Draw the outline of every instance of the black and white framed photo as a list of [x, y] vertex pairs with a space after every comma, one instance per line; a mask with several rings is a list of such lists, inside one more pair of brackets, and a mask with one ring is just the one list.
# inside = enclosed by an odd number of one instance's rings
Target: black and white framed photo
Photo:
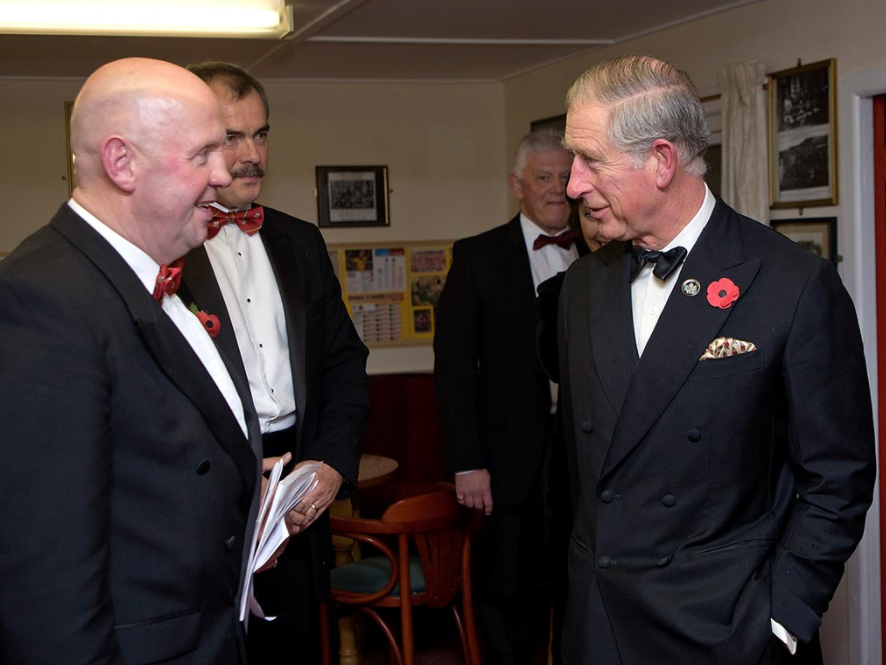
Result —
[[362, 226], [389, 226], [389, 207], [387, 166], [316, 166], [316, 173], [318, 200], [318, 216], [319, 226], [327, 228]]
[[771, 220], [770, 224], [773, 228], [794, 241], [835, 264], [840, 260], [837, 251], [836, 217], [822, 217], [820, 218], [803, 218], [776, 220]]
[[808, 206], [836, 205], [838, 200], [837, 188], [836, 139], [836, 60], [830, 59], [770, 74], [769, 87], [770, 122], [770, 178], [771, 208], [800, 208]]

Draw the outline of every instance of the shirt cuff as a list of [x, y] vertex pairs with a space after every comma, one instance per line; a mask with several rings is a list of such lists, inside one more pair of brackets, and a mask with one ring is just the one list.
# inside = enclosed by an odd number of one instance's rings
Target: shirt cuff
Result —
[[779, 623], [773, 619], [770, 619], [772, 631], [775, 636], [785, 644], [791, 655], [795, 655], [797, 647], [797, 639], [787, 631], [787, 629]]

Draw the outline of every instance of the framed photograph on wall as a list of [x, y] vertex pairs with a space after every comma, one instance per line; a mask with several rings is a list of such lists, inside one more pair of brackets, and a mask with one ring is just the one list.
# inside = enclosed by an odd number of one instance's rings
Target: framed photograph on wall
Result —
[[316, 174], [318, 201], [318, 219], [320, 227], [389, 226], [389, 206], [387, 166], [316, 166]]
[[771, 220], [770, 224], [773, 228], [792, 240], [835, 264], [840, 260], [837, 252], [836, 217], [822, 217], [820, 218], [804, 218], [777, 220]]
[[836, 205], [838, 200], [836, 153], [836, 60], [831, 59], [769, 74], [769, 139], [771, 208], [800, 208], [808, 206]]

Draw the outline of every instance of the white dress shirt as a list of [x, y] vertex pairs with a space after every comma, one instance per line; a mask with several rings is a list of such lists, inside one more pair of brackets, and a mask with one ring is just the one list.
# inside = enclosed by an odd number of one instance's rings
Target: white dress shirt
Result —
[[235, 223], [224, 225], [217, 235], [204, 244], [227, 308], [247, 375], [252, 396], [263, 433], [282, 430], [292, 426], [296, 420], [296, 407], [285, 315], [278, 284], [260, 234], [247, 235]]
[[[646, 263], [631, 285], [631, 292], [634, 328], [638, 351], [641, 356], [674, 287], [678, 282], [684, 264], [681, 264], [665, 283], [652, 275], [654, 264]], [[662, 251], [666, 251], [674, 247], [681, 246], [687, 250], [687, 258], [710, 218], [716, 202], [715, 198], [705, 184], [705, 198], [699, 210], [684, 228], [680, 232]]]
[[[244, 435], [248, 438], [243, 405], [228, 371], [213, 341], [197, 317], [188, 309], [177, 295], [170, 296], [165, 294], [160, 304], [163, 310], [176, 326], [198, 357], [215, 383], [239, 423]], [[150, 256], [107, 226], [72, 199], [67, 204], [109, 243], [130, 267], [149, 292], [153, 293], [160, 267]]]
[[[533, 249], [534, 241], [541, 235], [550, 235], [521, 213], [520, 221], [529, 258], [534, 286], [536, 290], [540, 284], [558, 273], [566, 270], [578, 257], [578, 252], [574, 244], [568, 249], [564, 249], [558, 245], [551, 243], [537, 250]], [[555, 237], [567, 232], [569, 228], [564, 228], [561, 232], [557, 233]]]

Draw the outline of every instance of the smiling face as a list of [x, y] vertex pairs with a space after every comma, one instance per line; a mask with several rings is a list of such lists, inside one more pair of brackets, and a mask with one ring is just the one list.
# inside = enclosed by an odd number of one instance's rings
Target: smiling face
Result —
[[521, 211], [533, 222], [549, 234], [555, 234], [566, 227], [570, 210], [566, 195], [566, 184], [569, 178], [571, 155], [565, 150], [558, 149], [553, 151], [531, 152], [526, 155], [525, 165], [520, 176], [510, 174], [509, 183], [512, 191], [521, 204]]
[[257, 92], [252, 90], [240, 99], [235, 99], [230, 91], [222, 85], [215, 84], [211, 86], [217, 97], [221, 108], [226, 130], [226, 139], [224, 151], [227, 166], [233, 180], [230, 186], [219, 190], [219, 203], [230, 209], [247, 209], [254, 203], [261, 193], [262, 183], [267, 168], [268, 154], [268, 138], [269, 126], [263, 103]]
[[582, 200], [599, 226], [599, 234], [606, 240], [630, 240], [648, 238], [654, 229], [657, 194], [655, 175], [655, 161], [651, 155], [636, 163], [633, 155], [620, 151], [611, 143], [608, 132], [609, 109], [601, 105], [593, 103], [569, 109], [564, 144], [574, 155], [567, 192], [570, 197]]
[[143, 218], [153, 220], [149, 228], [164, 256], [163, 262], [174, 260], [205, 241], [207, 227], [214, 211], [207, 204], [217, 200], [217, 188], [229, 185], [230, 179], [222, 152], [224, 129], [217, 106], [205, 102], [213, 100], [210, 94], [201, 105], [191, 102], [181, 105], [171, 114], [168, 109], [163, 115], [169, 120], [151, 127], [152, 145], [132, 144], [142, 157], [144, 166], [143, 179], [145, 185], [137, 190], [143, 203]]

